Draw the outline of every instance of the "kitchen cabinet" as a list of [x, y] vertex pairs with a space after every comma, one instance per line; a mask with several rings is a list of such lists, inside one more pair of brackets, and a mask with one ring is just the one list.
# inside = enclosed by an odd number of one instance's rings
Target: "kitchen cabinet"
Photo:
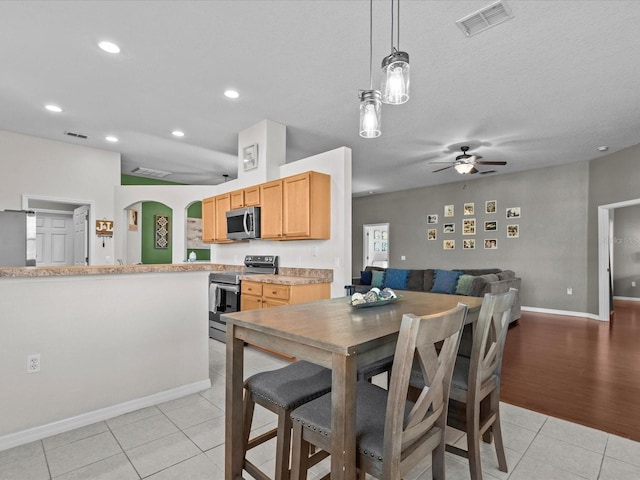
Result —
[[304, 284], [288, 285], [247, 281], [242, 281], [241, 286], [241, 311], [259, 308], [264, 308], [301, 303], [330, 298], [330, 283], [312, 284]]
[[282, 180], [277, 180], [260, 185], [261, 209], [261, 239], [282, 239]]
[[214, 237], [214, 243], [230, 243], [232, 240], [227, 239], [227, 229], [226, 212], [231, 210], [230, 198], [230, 194], [228, 193], [214, 197], [214, 214], [215, 218]]
[[203, 243], [212, 243], [214, 239], [215, 224], [214, 197], [209, 197], [202, 200], [202, 239]]
[[256, 186], [249, 187], [231, 192], [230, 195], [230, 209], [235, 209], [252, 206], [260, 206], [260, 185], [254, 185]]

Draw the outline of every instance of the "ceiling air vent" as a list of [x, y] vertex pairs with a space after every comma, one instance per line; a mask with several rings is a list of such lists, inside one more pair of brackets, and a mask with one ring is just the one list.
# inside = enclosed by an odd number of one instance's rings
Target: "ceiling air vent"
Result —
[[76, 132], [66, 131], [64, 133], [69, 136], [82, 139], [87, 139], [88, 137], [87, 135], [81, 134]]
[[513, 18], [513, 15], [509, 6], [504, 1], [500, 0], [469, 15], [457, 21], [456, 23], [466, 36], [472, 36]]
[[131, 173], [146, 176], [157, 178], [163, 178], [171, 174], [171, 172], [157, 170], [141, 167], [137, 167], [131, 171]]

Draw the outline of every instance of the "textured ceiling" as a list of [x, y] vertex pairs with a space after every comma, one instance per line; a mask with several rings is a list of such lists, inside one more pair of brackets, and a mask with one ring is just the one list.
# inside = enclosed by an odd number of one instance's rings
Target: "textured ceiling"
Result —
[[[508, 161], [492, 175], [602, 157], [595, 147], [609, 145], [609, 153], [639, 143], [640, 124], [640, 1], [507, 1], [515, 18], [467, 39], [454, 22], [492, 2], [488, 1], [401, 1], [401, 48], [411, 55], [411, 99], [403, 106], [383, 106], [382, 137], [366, 141], [358, 136], [358, 89], [369, 86], [369, 2], [365, 0], [249, 0], [215, 1], [18, 2], [0, 1], [0, 129], [121, 152], [123, 174], [138, 166], [176, 172], [166, 180], [198, 184], [221, 184], [224, 173], [236, 178], [237, 133], [266, 118], [287, 125], [287, 163], [344, 145], [353, 149], [353, 195], [393, 191], [461, 180], [452, 169], [437, 173], [429, 161], [454, 160], [458, 146], [468, 144], [487, 161]], [[374, 0], [374, 83], [378, 84], [380, 60], [390, 52], [390, 1]], [[122, 52], [118, 57], [103, 53], [95, 44], [104, 38], [120, 44]], [[42, 109], [45, 103], [58, 103], [65, 111], [56, 115]], [[232, 102], [221, 94], [231, 86], [242, 95]], [[64, 136], [65, 130], [89, 135], [85, 141]], [[170, 135], [175, 128], [187, 133], [181, 140]], [[113, 145], [103, 140], [110, 133], [121, 140]]]

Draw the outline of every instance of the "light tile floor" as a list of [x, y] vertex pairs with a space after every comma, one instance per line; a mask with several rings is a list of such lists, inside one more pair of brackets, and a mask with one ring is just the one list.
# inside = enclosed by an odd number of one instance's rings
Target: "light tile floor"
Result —
[[[211, 389], [31, 443], [0, 452], [0, 480], [118, 480], [151, 479], [155, 480], [222, 479], [224, 464], [224, 345], [210, 339], [210, 361]], [[502, 404], [503, 427], [509, 470], [508, 474], [498, 471], [493, 445], [482, 444], [482, 464], [485, 479], [534, 480], [640, 480], [640, 443], [510, 405]], [[257, 371], [281, 367], [286, 363], [255, 349], [247, 349], [245, 365], [249, 376]], [[452, 480], [469, 480], [467, 460], [447, 454], [447, 479]], [[274, 440], [251, 451], [252, 459], [269, 473], [273, 472]], [[275, 416], [257, 406], [254, 422], [255, 429], [265, 430], [273, 425]], [[418, 468], [407, 480], [426, 480], [431, 478], [430, 463], [429, 458]], [[316, 466], [309, 476], [311, 480], [317, 479], [327, 471], [326, 461]], [[449, 441], [465, 445], [461, 432], [448, 431]]]

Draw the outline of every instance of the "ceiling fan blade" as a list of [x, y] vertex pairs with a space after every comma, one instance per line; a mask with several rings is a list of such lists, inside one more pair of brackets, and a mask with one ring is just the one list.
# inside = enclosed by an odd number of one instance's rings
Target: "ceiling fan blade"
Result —
[[505, 165], [508, 163], [505, 161], [476, 161], [475, 164], [480, 165]]
[[479, 172], [479, 170], [478, 170], [474, 167], [473, 169], [469, 171], [469, 174], [474, 174]]
[[453, 164], [456, 162], [446, 161], [431, 161], [433, 162], [429, 162], [429, 164]]
[[453, 165], [449, 165], [449, 166], [433, 171], [433, 173], [436, 173], [453, 167]]
[[495, 170], [487, 170], [485, 171], [481, 171], [479, 172], [481, 175], [494, 173], [497, 171]]

